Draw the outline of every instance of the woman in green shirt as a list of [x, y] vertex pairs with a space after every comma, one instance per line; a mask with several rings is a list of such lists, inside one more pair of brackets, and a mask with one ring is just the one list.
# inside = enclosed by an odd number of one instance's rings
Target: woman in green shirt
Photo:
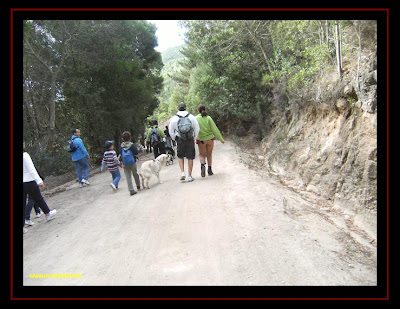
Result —
[[204, 105], [200, 104], [198, 107], [198, 111], [199, 113], [196, 118], [199, 124], [200, 130], [196, 142], [198, 146], [199, 151], [199, 155], [201, 166], [201, 176], [205, 178], [205, 169], [206, 159], [207, 157], [208, 171], [209, 176], [213, 175], [212, 168], [212, 154], [214, 143], [215, 137], [222, 142], [220, 143], [225, 143], [225, 142], [220, 132], [215, 123], [211, 117], [207, 115], [206, 109]]

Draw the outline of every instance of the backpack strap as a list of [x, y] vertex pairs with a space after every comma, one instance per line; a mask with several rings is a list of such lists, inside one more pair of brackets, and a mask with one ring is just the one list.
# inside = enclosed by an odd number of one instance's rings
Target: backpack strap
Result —
[[181, 116], [177, 114], [175, 115], [178, 116], [180, 118], [185, 118], [189, 116], [191, 114], [189, 113], [185, 116]]

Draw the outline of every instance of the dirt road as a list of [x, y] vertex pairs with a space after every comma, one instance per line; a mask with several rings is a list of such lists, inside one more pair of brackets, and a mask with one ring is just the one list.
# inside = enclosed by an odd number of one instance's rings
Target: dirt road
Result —
[[[196, 157], [194, 167], [195, 182], [181, 182], [178, 162], [163, 168], [161, 175], [164, 184], [157, 184], [156, 176], [150, 180], [150, 190], [142, 190], [134, 196], [129, 195], [123, 171], [119, 192], [114, 193], [110, 187], [111, 177], [109, 172], [97, 174], [90, 178], [91, 185], [80, 189], [75, 181], [64, 184], [66, 190], [46, 199], [51, 209], [57, 208], [57, 218], [46, 223], [43, 216], [37, 220], [33, 214], [34, 224], [24, 236], [23, 255], [24, 285], [264, 285], [377, 285], [376, 260], [376, 248], [349, 224], [348, 219], [326, 207], [312, 203], [268, 176], [250, 169], [244, 164], [241, 152], [230, 142], [223, 144], [216, 142], [214, 153], [214, 176], [202, 178], [200, 174], [200, 165]], [[30, 274], [80, 274], [82, 278], [31, 278]]]

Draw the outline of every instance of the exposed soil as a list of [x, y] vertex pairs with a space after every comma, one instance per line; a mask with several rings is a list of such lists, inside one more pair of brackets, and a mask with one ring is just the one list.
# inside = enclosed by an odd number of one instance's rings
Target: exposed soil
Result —
[[[51, 209], [57, 209], [57, 217], [46, 223], [44, 216], [36, 219], [33, 211], [31, 218], [35, 223], [24, 236], [23, 253], [23, 285], [107, 285], [111, 286], [128, 285], [231, 285], [294, 286], [298, 285], [315, 286], [352, 286], [365, 285], [372, 286], [377, 284], [376, 242], [353, 225], [350, 218], [333, 209], [329, 202], [309, 192], [301, 192], [287, 187], [257, 164], [253, 152], [246, 153], [229, 141], [224, 144], [215, 142], [213, 175], [202, 178], [197, 157], [194, 166], [194, 182], [181, 182], [178, 162], [164, 167], [161, 173], [162, 184], [158, 184], [155, 176], [150, 181], [150, 189], [142, 190], [130, 197], [123, 171], [118, 192], [114, 193], [110, 187], [111, 177], [109, 172], [91, 174], [90, 185], [80, 189], [75, 179], [46, 191], [46, 200]], [[80, 274], [82, 278], [30, 278], [29, 274]], [[139, 161], [139, 167], [143, 160], [150, 159], [148, 154]]]

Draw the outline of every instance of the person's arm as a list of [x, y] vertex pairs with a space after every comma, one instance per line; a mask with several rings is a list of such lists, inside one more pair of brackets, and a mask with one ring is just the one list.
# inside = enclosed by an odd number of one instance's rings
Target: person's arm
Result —
[[89, 155], [84, 145], [82, 140], [80, 139], [82, 138], [76, 138], [75, 140], [74, 138], [74, 143], [77, 148], [81, 149], [82, 153], [83, 151], [84, 156], [89, 158]]
[[103, 157], [101, 165], [101, 172], [104, 172], [106, 167], [106, 163], [104, 155], [103, 156]]
[[37, 171], [30, 156], [26, 151], [23, 155], [23, 161], [28, 172], [38, 185], [43, 185], [43, 181], [37, 172]]
[[192, 114], [192, 122], [194, 129], [194, 138], [197, 139], [200, 129], [197, 119]]
[[138, 150], [136, 145], [134, 144], [136, 143], [133, 143], [130, 149], [131, 149], [133, 156], [137, 156], [138, 154]]
[[218, 128], [215, 123], [211, 117], [209, 117], [210, 128], [214, 136], [223, 143], [225, 143], [225, 142]]
[[116, 153], [114, 150], [113, 155], [113, 159], [115, 164], [120, 165], [121, 165], [121, 163], [118, 158]]
[[171, 139], [175, 141], [176, 139], [177, 134], [176, 133], [177, 127], [177, 123], [174, 118], [175, 118], [175, 116], [172, 118], [171, 119], [169, 127], [169, 132]]

